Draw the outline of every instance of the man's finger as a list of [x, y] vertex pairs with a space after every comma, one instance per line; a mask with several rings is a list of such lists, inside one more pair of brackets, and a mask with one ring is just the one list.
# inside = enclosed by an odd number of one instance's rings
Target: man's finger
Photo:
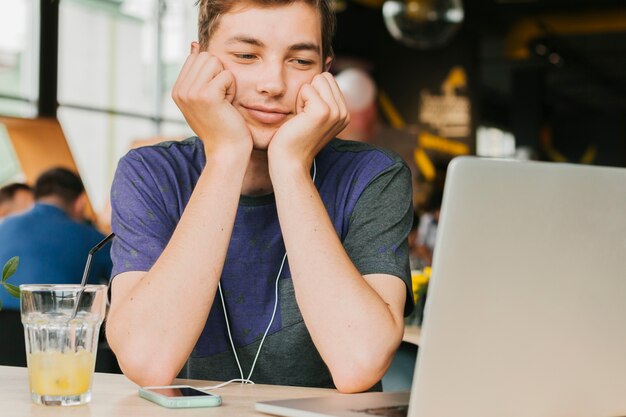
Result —
[[197, 57], [197, 53], [194, 53], [194, 47], [192, 42], [190, 49], [190, 53], [186, 59], [181, 69], [174, 85], [172, 89], [173, 94], [179, 94], [181, 89], [181, 85], [183, 85], [188, 76], [190, 70]]
[[333, 95], [339, 107], [340, 113], [340, 117], [344, 118], [349, 114], [348, 110], [344, 95], [343, 94], [334, 77], [329, 72], [325, 72], [321, 74], [326, 78], [333, 93]]
[[183, 93], [194, 94], [202, 90], [207, 87], [211, 80], [223, 70], [223, 66], [219, 60], [205, 52], [199, 53], [196, 61], [188, 73], [187, 79], [184, 85], [181, 89]]
[[190, 53], [185, 62], [179, 74], [178, 80], [185, 79], [189, 71], [196, 59], [200, 51], [200, 47], [198, 42], [193, 41], [190, 45]]
[[214, 83], [215, 88], [214, 92], [219, 95], [214, 99], [219, 99], [224, 98], [232, 104], [236, 91], [236, 86], [235, 79], [232, 73], [227, 70], [223, 70], [213, 78], [212, 83]]
[[300, 89], [297, 97], [296, 110], [296, 114], [306, 111], [310, 109], [324, 104], [317, 90], [310, 84], [303, 84]]
[[318, 92], [320, 96], [327, 104], [333, 113], [338, 111], [338, 104], [334, 96], [333, 92], [329, 83], [327, 79], [321, 74], [316, 76], [315, 76], [311, 84]]

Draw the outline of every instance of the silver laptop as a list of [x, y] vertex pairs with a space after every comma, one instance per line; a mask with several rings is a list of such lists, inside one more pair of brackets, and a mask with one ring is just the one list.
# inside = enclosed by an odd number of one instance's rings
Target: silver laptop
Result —
[[[594, 167], [551, 163], [505, 161], [464, 157], [453, 160], [449, 166], [434, 257], [433, 271], [408, 409], [410, 417], [614, 417], [626, 415], [626, 169]], [[323, 398], [258, 402], [255, 410], [283, 416], [340, 416], [403, 415], [401, 404], [408, 402], [408, 393], [382, 393], [331, 395]]]

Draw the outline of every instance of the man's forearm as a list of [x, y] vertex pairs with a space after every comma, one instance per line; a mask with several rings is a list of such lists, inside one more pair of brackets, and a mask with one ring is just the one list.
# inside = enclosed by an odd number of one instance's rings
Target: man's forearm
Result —
[[124, 372], [139, 385], [169, 384], [185, 363], [203, 328], [212, 305], [224, 262], [234, 222], [247, 160], [241, 157], [237, 160], [208, 160], [182, 216], [167, 246], [153, 267], [139, 280], [124, 282], [126, 277], [118, 277], [113, 282], [113, 300], [107, 324], [107, 336]]
[[[401, 338], [403, 323], [399, 308], [391, 308], [378, 292], [373, 289], [355, 267], [345, 251], [329, 218], [322, 201], [306, 170], [285, 166], [272, 170], [272, 177], [281, 227], [283, 233], [298, 304], [314, 343], [331, 372], [338, 389], [348, 392], [366, 390], [381, 378], [388, 366]], [[394, 281], [390, 285], [403, 285], [400, 280]]]

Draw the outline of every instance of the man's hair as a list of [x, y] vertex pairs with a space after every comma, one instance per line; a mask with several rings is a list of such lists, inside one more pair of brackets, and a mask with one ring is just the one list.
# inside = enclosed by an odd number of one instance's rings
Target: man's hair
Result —
[[[332, 46], [332, 38], [334, 34], [336, 23], [336, 18], [330, 4], [330, 0], [244, 0], [248, 3], [265, 7], [283, 6], [298, 2], [303, 2], [313, 7], [319, 12], [322, 36], [322, 53], [324, 61], [329, 57], [334, 57]], [[219, 23], [219, 18], [226, 13], [233, 7], [242, 1], [234, 0], [197, 0], [196, 3], [199, 7], [198, 24], [198, 38], [200, 45], [204, 48], [208, 47], [209, 39], [213, 34]]]
[[28, 185], [24, 183], [12, 183], [7, 185], [0, 188], [0, 204], [7, 202], [12, 200], [17, 192], [22, 190], [25, 191], [32, 192], [32, 188]]
[[73, 172], [65, 168], [57, 167], [43, 172], [37, 179], [34, 188], [35, 199], [37, 200], [43, 197], [51, 196], [55, 196], [59, 198], [66, 204], [72, 204], [84, 191], [84, 186], [80, 178]]

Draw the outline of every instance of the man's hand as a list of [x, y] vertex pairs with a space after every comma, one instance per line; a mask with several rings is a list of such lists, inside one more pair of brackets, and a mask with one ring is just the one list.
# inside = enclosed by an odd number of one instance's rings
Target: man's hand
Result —
[[297, 98], [296, 109], [297, 115], [278, 129], [269, 145], [268, 156], [270, 165], [283, 164], [287, 161], [301, 163], [303, 168], [309, 169], [315, 155], [337, 134], [342, 131], [349, 122], [349, 115], [344, 98], [333, 76], [328, 71], [314, 77], [311, 83], [302, 85]]
[[172, 97], [184, 116], [188, 124], [198, 137], [203, 140], [207, 155], [212, 153], [231, 148], [251, 150], [252, 146], [251, 134], [242, 116], [232, 105], [236, 90], [235, 80], [232, 73], [225, 69], [217, 57], [211, 55], [207, 52], [201, 52], [198, 42], [193, 42], [190, 54], [187, 59], [172, 90]]
[[[319, 193], [309, 174], [310, 165], [314, 157], [350, 120], [341, 92], [330, 74], [324, 73], [315, 77], [310, 84], [303, 85], [299, 93], [297, 115], [280, 127], [272, 139], [268, 149], [269, 168], [280, 226], [287, 253], [297, 303], [313, 343], [331, 373], [335, 385], [340, 392], [349, 393], [367, 390], [382, 378], [391, 363], [394, 353], [401, 341], [404, 323], [402, 316], [406, 290], [405, 284], [399, 279], [385, 273], [361, 275], [344, 247]], [[397, 200], [408, 204], [410, 200], [410, 194]]]

